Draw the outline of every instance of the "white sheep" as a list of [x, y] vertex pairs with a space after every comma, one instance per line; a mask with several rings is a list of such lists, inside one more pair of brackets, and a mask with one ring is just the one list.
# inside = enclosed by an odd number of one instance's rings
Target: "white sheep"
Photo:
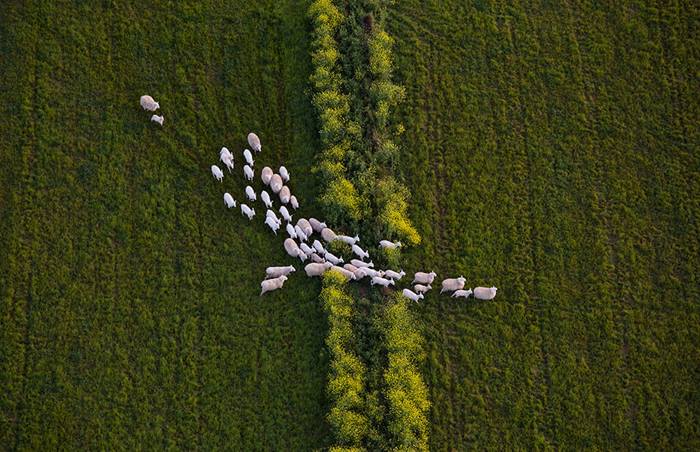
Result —
[[312, 263], [305, 265], [305, 269], [307, 276], [311, 277], [323, 275], [324, 272], [334, 266], [328, 262], [323, 263]]
[[273, 202], [271, 201], [270, 196], [265, 190], [262, 190], [260, 195], [261, 199], [267, 208], [271, 208], [273, 206]]
[[249, 146], [256, 152], [261, 152], [261, 143], [259, 137], [254, 133], [252, 132], [248, 134], [247, 138]]
[[264, 167], [261, 172], [261, 178], [262, 182], [266, 185], [269, 185], [272, 177], [274, 173], [273, 173], [272, 169], [268, 167]]
[[370, 257], [369, 253], [365, 250], [362, 249], [362, 248], [355, 244], [353, 244], [352, 247], [352, 252], [356, 255], [362, 259]]
[[308, 237], [310, 237], [313, 233], [313, 229], [309, 221], [304, 218], [300, 218], [297, 222], [296, 225], [300, 227], [304, 232], [304, 234]]
[[396, 272], [392, 270], [387, 270], [384, 272], [385, 276], [386, 276], [394, 280], [400, 280], [405, 274], [405, 273], [402, 269], [400, 272]]
[[295, 228], [289, 223], [287, 223], [286, 228], [286, 230], [290, 238], [295, 239], [299, 238], [298, 237], [295, 231]]
[[431, 289], [432, 289], [431, 285], [426, 285], [416, 284], [414, 287], [414, 291], [417, 293], [425, 293]]
[[151, 116], [151, 121], [154, 122], [158, 123], [161, 127], [163, 126], [164, 118], [164, 116], [162, 115], [155, 115], [155, 114]]
[[243, 152], [244, 157], [247, 163], [252, 167], [254, 166], [254, 161], [251, 153], [250, 150], [246, 149]]
[[331, 242], [337, 238], [337, 235], [331, 229], [326, 227], [321, 230], [321, 236], [325, 242]]
[[342, 241], [350, 245], [353, 245], [360, 241], [358, 234], [354, 237], [343, 235], [337, 234], [337, 239]]
[[332, 271], [336, 271], [343, 275], [346, 279], [347, 280], [354, 280], [356, 275], [352, 272], [341, 267], [337, 266], [334, 265], [331, 269]]
[[153, 111], [155, 111], [159, 109], [159, 103], [154, 100], [150, 95], [144, 95], [140, 97], [140, 104], [144, 110]]
[[308, 220], [312, 227], [315, 232], [320, 233], [323, 229], [327, 227], [326, 223], [325, 222], [321, 222], [318, 220], [314, 218], [309, 218], [309, 220]]
[[302, 241], [299, 245], [302, 250], [305, 254], [310, 255], [314, 253], [314, 249], [312, 248], [307, 244], [303, 242]]
[[212, 175], [219, 181], [221, 182], [224, 176], [224, 175], [222, 171], [218, 166], [212, 164], [211, 169]]
[[443, 293], [447, 291], [454, 291], [463, 289], [465, 285], [466, 279], [462, 276], [456, 278], [449, 278], [442, 281], [442, 287], [440, 293]]
[[359, 268], [349, 263], [345, 263], [343, 266], [345, 269], [354, 273], [357, 272], [358, 269]]
[[267, 216], [264, 222], [267, 226], [269, 226], [272, 231], [276, 236], [277, 234], [277, 230], [279, 229], [279, 225], [272, 218], [268, 217]]
[[299, 208], [299, 204], [297, 199], [295, 195], [291, 195], [290, 200], [290, 204], [292, 207], [295, 210]]
[[290, 175], [288, 171], [285, 166], [280, 166], [279, 171], [279, 173], [284, 181], [287, 182], [289, 181], [290, 177]]
[[254, 172], [252, 168], [249, 165], [245, 164], [243, 170], [245, 179], [249, 181], [252, 181], [254, 177]]
[[225, 205], [229, 208], [236, 207], [236, 202], [234, 199], [230, 194], [231, 193], [226, 192], [223, 197], [224, 199]]
[[324, 258], [321, 257], [315, 253], [313, 253], [309, 255], [310, 259], [315, 263], [322, 263], [326, 262]]
[[355, 259], [353, 259], [349, 262], [359, 268], [364, 267], [370, 267], [368, 268], [374, 267], [374, 266], [373, 262], [365, 262], [361, 260]]
[[457, 290], [452, 293], [451, 297], [460, 297], [467, 298], [471, 295], [473, 294], [472, 289], [463, 290], [459, 289], [461, 290]]
[[314, 240], [313, 244], [312, 245], [316, 252], [321, 255], [325, 255], [326, 251], [324, 247], [322, 245], [318, 240]]
[[409, 289], [405, 288], [402, 292], [403, 296], [417, 303], [419, 299], [423, 299], [424, 297], [425, 296], [421, 293], [417, 294], [412, 291]]
[[381, 240], [379, 243], [380, 247], [384, 249], [394, 249], [402, 246], [401, 242], [393, 242], [386, 240]]
[[245, 193], [247, 198], [251, 201], [255, 201], [257, 200], [257, 196], [255, 192], [251, 186], [246, 186], [245, 189]]
[[385, 276], [383, 271], [378, 271], [368, 267], [362, 267], [358, 270], [363, 270], [368, 276], [373, 277], [381, 277]]
[[285, 250], [290, 257], [298, 257], [300, 252], [302, 252], [295, 241], [290, 238], [286, 238], [283, 244]]
[[269, 186], [270, 185], [271, 189], [275, 194], [279, 193], [283, 186], [283, 182], [281, 177], [277, 174], [273, 174], [271, 177]]
[[365, 271], [368, 269], [364, 268], [356, 268], [358, 269], [354, 272], [355, 276], [355, 280], [360, 280], [365, 277], [369, 276], [367, 272]]
[[287, 222], [291, 222], [292, 220], [292, 214], [291, 216], [288, 210], [285, 206], [281, 206], [279, 209], [279, 211], [282, 216]]
[[394, 280], [384, 278], [380, 276], [373, 276], [371, 280], [371, 284], [372, 286], [376, 285], [380, 285], [384, 287], [386, 287], [390, 285], [395, 285], [395, 284]]
[[295, 225], [294, 228], [297, 235], [300, 241], [302, 241], [306, 242], [308, 239], [308, 237], [303, 230], [299, 225]]
[[295, 267], [291, 265], [287, 266], [276, 266], [266, 268], [266, 278], [275, 278], [281, 276], [286, 276], [295, 271]]
[[485, 300], [491, 300], [496, 296], [497, 288], [495, 287], [485, 288], [487, 287], [477, 287], [473, 289], [473, 294], [476, 299]]
[[417, 283], [424, 284], [432, 284], [433, 280], [437, 276], [435, 272], [426, 273], [424, 272], [416, 272], [414, 276], [414, 279], [411, 284]]
[[329, 252], [326, 252], [325, 257], [326, 260], [334, 264], [335, 265], [337, 265], [344, 262], [342, 258], [343, 257], [337, 257], [333, 254]]
[[262, 296], [264, 293], [282, 288], [284, 283], [288, 278], [287, 276], [283, 275], [276, 278], [263, 280], [260, 285], [261, 285], [261, 291], [260, 295]]
[[291, 194], [290, 190], [288, 186], [283, 186], [279, 192], [278, 194], [281, 202], [283, 204], [288, 204], [290, 200]]
[[230, 152], [226, 147], [222, 147], [220, 151], [220, 158], [221, 162], [225, 164], [229, 171], [230, 172], [234, 167], [233, 156]]
[[249, 220], [253, 220], [252, 219], [255, 215], [255, 211], [249, 207], [245, 204], [240, 204], [241, 212], [248, 217]]
[[266, 214], [266, 218], [271, 218], [279, 225], [281, 225], [281, 220], [275, 213], [275, 212], [270, 209], [267, 209]]
[[306, 261], [308, 257], [303, 251], [299, 250], [298, 257], [300, 258], [301, 262], [305, 262]]

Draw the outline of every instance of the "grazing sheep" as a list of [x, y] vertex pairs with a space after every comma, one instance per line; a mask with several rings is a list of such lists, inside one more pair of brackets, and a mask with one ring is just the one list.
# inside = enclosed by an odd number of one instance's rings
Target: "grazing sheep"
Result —
[[256, 152], [261, 152], [261, 143], [259, 137], [254, 133], [252, 132], [248, 134], [247, 139], [250, 147]]
[[281, 176], [284, 181], [284, 182], [288, 182], [290, 178], [290, 175], [288, 171], [285, 166], [280, 166], [279, 171], [280, 176]]
[[372, 261], [368, 262], [368, 263], [361, 260], [353, 259], [349, 262], [359, 268], [364, 267], [374, 267], [374, 265]]
[[164, 118], [164, 116], [162, 115], [155, 115], [155, 114], [151, 116], [151, 121], [154, 122], [158, 123], [161, 127], [163, 126]]
[[401, 242], [393, 242], [386, 240], [381, 240], [379, 243], [380, 247], [384, 249], [394, 249], [402, 246]]
[[367, 258], [370, 256], [368, 252], [357, 245], [353, 243], [352, 248], [352, 252], [356, 255], [362, 259]]
[[414, 287], [414, 291], [417, 293], [425, 293], [431, 289], [432, 289], [431, 285], [427, 285], [416, 284]]
[[279, 225], [271, 218], [270, 217], [266, 217], [264, 223], [269, 226], [272, 231], [276, 236], [277, 234], [277, 230], [279, 229]]
[[308, 257], [304, 252], [300, 250], [298, 254], [299, 259], [300, 257], [301, 262], [305, 262], [306, 261]]
[[354, 273], [358, 270], [358, 267], [355, 266], [349, 263], [347, 263], [343, 265], [343, 268], [350, 271]]
[[485, 300], [491, 300], [496, 296], [497, 288], [495, 287], [485, 288], [487, 287], [477, 287], [473, 289], [473, 294], [476, 299]]
[[313, 233], [313, 229], [309, 221], [304, 218], [300, 218], [297, 222], [296, 225], [300, 227], [304, 232], [304, 234], [308, 237], [310, 237]]
[[442, 281], [442, 288], [440, 292], [441, 293], [448, 291], [452, 291], [459, 290], [463, 289], [465, 284], [466, 280], [463, 276], [456, 278], [449, 278]]
[[324, 258], [321, 257], [315, 253], [313, 253], [308, 257], [315, 263], [322, 263], [326, 262]]
[[283, 275], [286, 276], [295, 271], [295, 267], [291, 265], [287, 266], [266, 267], [266, 278], [275, 278]]
[[218, 166], [212, 164], [211, 169], [212, 175], [219, 181], [221, 182], [224, 176], [224, 175], [222, 171]]
[[229, 171], [230, 172], [234, 167], [233, 156], [230, 152], [226, 147], [222, 147], [220, 151], [220, 158], [221, 162], [225, 164]]
[[325, 255], [326, 254], [326, 250], [318, 240], [314, 240], [313, 244], [312, 245], [316, 252], [321, 255]]
[[435, 272], [426, 273], [424, 272], [416, 272], [414, 276], [414, 279], [411, 284], [417, 283], [426, 284], [432, 284], [433, 280], [437, 276]]
[[337, 265], [344, 262], [342, 258], [343, 257], [337, 257], [333, 254], [329, 252], [326, 252], [325, 257], [326, 260], [334, 264], [335, 265]]
[[223, 197], [224, 199], [225, 205], [229, 208], [236, 207], [236, 202], [230, 194], [231, 193], [226, 192]]
[[344, 235], [337, 235], [337, 239], [342, 241], [350, 245], [353, 245], [360, 241], [359, 236], [352, 237]]
[[246, 196], [250, 201], [256, 201], [257, 199], [256, 193], [255, 192], [251, 186], [246, 186], [245, 190]]
[[249, 181], [252, 181], [254, 177], [254, 172], [252, 168], [249, 165], [245, 164], [243, 170], [245, 179]]
[[277, 174], [273, 174], [270, 180], [270, 186], [273, 193], [278, 194], [281, 190], [283, 186], [283, 182], [281, 177]]
[[331, 229], [326, 227], [321, 230], [321, 237], [327, 242], [331, 242], [337, 238], [337, 235]]
[[254, 166], [254, 161], [251, 153], [250, 150], [246, 149], [243, 152], [244, 157], [247, 163], [252, 167]]
[[266, 218], [271, 218], [279, 225], [281, 225], [281, 220], [275, 213], [275, 212], [270, 209], [269, 208], [266, 212]]
[[299, 240], [306, 242], [308, 239], [308, 237], [300, 226], [296, 225], [295, 224], [294, 228]]
[[325, 262], [323, 263], [311, 263], [306, 265], [305, 268], [306, 273], [308, 277], [320, 276], [333, 266], [330, 262]]
[[264, 190], [262, 190], [260, 195], [261, 199], [266, 206], [267, 208], [271, 208], [273, 206], [273, 202], [272, 202], [268, 193]]
[[406, 273], [402, 270], [398, 273], [394, 271], [390, 270], [385, 270], [384, 275], [394, 280], [400, 280], [405, 274]]
[[374, 276], [373, 278], [372, 276], [371, 284], [372, 286], [376, 285], [380, 285], [384, 287], [386, 287], [390, 285], [395, 285], [394, 281], [390, 279], [386, 279], [380, 276]]
[[471, 295], [473, 294], [472, 289], [463, 290], [459, 289], [461, 290], [457, 290], [452, 293], [451, 297], [460, 297], [467, 298]]
[[155, 111], [159, 109], [159, 103], [154, 100], [151, 96], [147, 95], [144, 95], [140, 97], [140, 104], [144, 110], [153, 111]]
[[288, 210], [285, 206], [281, 206], [279, 209], [279, 211], [284, 219], [288, 222], [288, 223], [292, 221], [292, 215], [289, 214]]
[[285, 250], [290, 257], [298, 257], [299, 253], [301, 253], [302, 252], [295, 241], [290, 238], [286, 238], [283, 244]]
[[233, 157], [230, 157], [232, 158], [226, 160], [224, 163], [230, 172], [234, 169], [234, 164]]
[[268, 167], [264, 167], [261, 172], [261, 178], [262, 182], [266, 185], [269, 185], [272, 177], [274, 173], [273, 173], [272, 169]]
[[313, 248], [312, 248], [305, 243], [301, 242], [299, 246], [305, 254], [310, 255], [314, 253], [314, 252]]
[[287, 223], [286, 228], [286, 230], [290, 238], [295, 239], [299, 238], [298, 237], [295, 231], [295, 228], [289, 223]]
[[288, 204], [290, 200], [291, 194], [290, 190], [288, 186], [283, 186], [278, 194], [281, 202], [283, 204]]
[[292, 207], [295, 210], [299, 208], [299, 204], [297, 199], [295, 195], [292, 195], [290, 198], [290, 204]]
[[260, 295], [262, 296], [264, 293], [282, 288], [284, 283], [289, 277], [282, 275], [276, 278], [263, 280], [260, 285], [261, 285], [261, 291]]
[[405, 288], [402, 292], [403, 296], [417, 303], [419, 299], [423, 299], [424, 297], [423, 293], [417, 294], [415, 293], [409, 289]]
[[336, 271], [343, 275], [346, 279], [347, 280], [354, 280], [356, 275], [352, 272], [341, 267], [335, 265], [330, 269]]
[[249, 220], [253, 220], [252, 219], [255, 215], [255, 211], [249, 207], [245, 204], [240, 204], [241, 212], [248, 217]]
[[309, 218], [309, 220], [308, 220], [312, 227], [315, 232], [320, 233], [323, 229], [327, 227], [326, 223], [325, 222], [321, 222], [318, 220], [314, 218]]

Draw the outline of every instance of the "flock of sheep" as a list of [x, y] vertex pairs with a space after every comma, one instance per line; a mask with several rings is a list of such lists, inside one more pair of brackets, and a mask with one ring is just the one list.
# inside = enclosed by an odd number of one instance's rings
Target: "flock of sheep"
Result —
[[[375, 270], [372, 261], [366, 262], [370, 257], [369, 253], [358, 245], [360, 237], [337, 234], [324, 223], [314, 218], [300, 218], [293, 224], [292, 215], [286, 206], [288, 205], [296, 211], [299, 207], [298, 201], [289, 188], [290, 174], [284, 166], [280, 166], [277, 174], [269, 166], [262, 169], [260, 175], [262, 183], [278, 196], [281, 205], [278, 210], [281, 220], [273, 209], [273, 202], [268, 192], [264, 188], [260, 192], [260, 199], [267, 208], [264, 223], [275, 235], [285, 221], [285, 230], [288, 236], [283, 243], [284, 248], [289, 256], [300, 259], [302, 263], [309, 260], [304, 269], [308, 277], [320, 276], [329, 270], [334, 270], [349, 280], [360, 280], [369, 276], [372, 286], [377, 285], [385, 287], [393, 286], [405, 276], [405, 271]], [[491, 300], [496, 296], [497, 287], [479, 287], [464, 290], [466, 279], [461, 277], [444, 279], [440, 293], [451, 292], [452, 297], [468, 297], [472, 294], [476, 299]], [[266, 277], [261, 283], [261, 294], [282, 288], [290, 273], [296, 270], [293, 265], [286, 266], [274, 266], [266, 268]], [[402, 294], [407, 298], [417, 302], [429, 290], [436, 276], [435, 272], [416, 272], [412, 282], [413, 290], [404, 287]], [[325, 248], [322, 242], [315, 238], [315, 233], [327, 244], [337, 240], [347, 243], [355, 256], [347, 264], [341, 256], [336, 256]], [[245, 149], [242, 154], [246, 162], [243, 168], [244, 178], [249, 182], [254, 180], [254, 162], [253, 155], [249, 149]], [[234, 168], [234, 157], [226, 147], [222, 147], [219, 154], [219, 159], [230, 173]], [[261, 141], [257, 135], [251, 132], [247, 137], [248, 143], [253, 152], [258, 153], [262, 151]], [[149, 96], [141, 96], [141, 105], [145, 110], [156, 111], [160, 105]], [[255, 210], [244, 203], [240, 203], [241, 213], [251, 221], [256, 216]], [[257, 202], [258, 198], [256, 191], [249, 184], [245, 189], [245, 196], [250, 203]], [[401, 246], [400, 242], [381, 240], [378, 246], [383, 249], [394, 249]], [[237, 202], [231, 194], [227, 192], [222, 197], [227, 208], [237, 207]], [[211, 165], [212, 176], [221, 182], [225, 174], [218, 165]], [[151, 120], [163, 125], [163, 116], [154, 115]]]

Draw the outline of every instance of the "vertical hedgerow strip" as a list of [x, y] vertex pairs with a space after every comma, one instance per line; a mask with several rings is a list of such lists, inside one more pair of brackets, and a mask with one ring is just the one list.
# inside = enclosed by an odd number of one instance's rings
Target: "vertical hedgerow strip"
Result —
[[353, 349], [354, 340], [351, 321], [353, 316], [354, 300], [344, 289], [345, 277], [336, 271], [325, 272], [323, 279], [323, 287], [320, 296], [324, 309], [328, 317], [328, 334], [325, 341], [331, 356], [330, 370], [327, 391], [332, 404], [328, 416], [328, 420], [335, 434], [336, 446], [333, 450], [358, 450], [362, 449], [370, 428], [370, 422], [366, 416], [365, 389], [366, 368]]
[[348, 96], [342, 93], [340, 75], [336, 66], [339, 58], [339, 53], [335, 35], [344, 17], [330, 0], [316, 0], [309, 6], [308, 15], [313, 24], [312, 61], [314, 69], [310, 79], [313, 93], [312, 100], [319, 116], [320, 128], [320, 136], [322, 148], [316, 170], [322, 174], [323, 186], [320, 201], [326, 211], [327, 219], [335, 224], [359, 221], [361, 215], [361, 205], [358, 193], [354, 185], [347, 176], [346, 163], [350, 149], [351, 138], [359, 136], [359, 127], [348, 120], [349, 108]]
[[429, 424], [427, 415], [430, 405], [426, 386], [417, 367], [424, 358], [421, 335], [415, 328], [416, 323], [406, 304], [406, 299], [399, 293], [395, 293], [393, 303], [385, 310], [384, 326], [385, 343], [388, 355], [388, 367], [384, 374], [385, 384], [385, 395], [389, 411], [388, 420], [389, 445], [392, 450], [428, 450], [428, 440]]

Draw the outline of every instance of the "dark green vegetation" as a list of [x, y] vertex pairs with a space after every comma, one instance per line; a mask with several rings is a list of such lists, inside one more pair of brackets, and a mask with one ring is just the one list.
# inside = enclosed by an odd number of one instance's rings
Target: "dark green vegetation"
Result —
[[[260, 206], [253, 226], [237, 210], [225, 211], [222, 195], [225, 190], [243, 200], [242, 151], [248, 131], [255, 130], [264, 142], [255, 166], [286, 164], [293, 176], [292, 187], [302, 204], [302, 215], [318, 214], [305, 208], [317, 196], [316, 181], [308, 175], [318, 143], [314, 111], [305, 92], [310, 71], [309, 27], [304, 8], [290, 2], [61, 2], [1, 2], [0, 7], [0, 371], [0, 442], [2, 448], [49, 449], [224, 449], [306, 450], [327, 444], [329, 436], [324, 391], [328, 363], [322, 352], [326, 321], [318, 302], [319, 283], [296, 273], [281, 290], [258, 298], [265, 265], [292, 263], [262, 224]], [[217, 183], [208, 170], [224, 144], [236, 155], [236, 174]], [[139, 95], [149, 93], [161, 103], [166, 125], [161, 130], [138, 105]]]
[[405, 127], [401, 165], [412, 192], [410, 215], [424, 242], [406, 254], [406, 269], [434, 269], [440, 277], [463, 274], [470, 285], [494, 285], [500, 288], [494, 302], [456, 301], [430, 293], [415, 313], [423, 320], [428, 359], [425, 373], [432, 403], [430, 449], [525, 449], [548, 446], [571, 450], [588, 448], [689, 450], [700, 448], [700, 392], [700, 319], [698, 270], [700, 266], [700, 176], [697, 27], [700, 16], [696, 2], [481, 2], [401, 0], [390, 9], [386, 24], [395, 41], [396, 76], [407, 92], [399, 116]]

